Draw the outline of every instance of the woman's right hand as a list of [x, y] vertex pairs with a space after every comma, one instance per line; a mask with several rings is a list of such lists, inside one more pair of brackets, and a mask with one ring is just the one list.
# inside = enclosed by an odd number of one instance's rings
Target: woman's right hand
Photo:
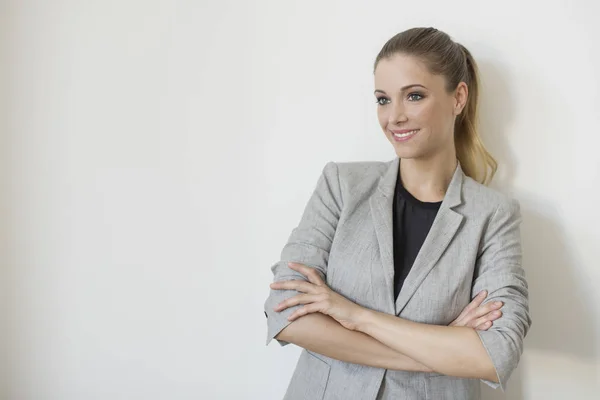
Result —
[[481, 305], [487, 296], [487, 291], [484, 290], [477, 295], [474, 299], [449, 326], [466, 326], [478, 330], [488, 330], [492, 325], [494, 320], [496, 320], [502, 316], [502, 313], [499, 309], [503, 306], [503, 302], [489, 302], [482, 306]]

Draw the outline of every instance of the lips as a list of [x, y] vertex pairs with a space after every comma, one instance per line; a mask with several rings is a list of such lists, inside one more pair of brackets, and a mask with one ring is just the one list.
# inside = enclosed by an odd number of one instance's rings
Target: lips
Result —
[[395, 141], [404, 141], [409, 139], [419, 132], [420, 128], [416, 129], [391, 130]]
[[407, 137], [413, 135], [417, 133], [419, 129], [413, 129], [415, 130], [410, 130], [392, 131], [392, 133], [393, 133], [395, 137]]

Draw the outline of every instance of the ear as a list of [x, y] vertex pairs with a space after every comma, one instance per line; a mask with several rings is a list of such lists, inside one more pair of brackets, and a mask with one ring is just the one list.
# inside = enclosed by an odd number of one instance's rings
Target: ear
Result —
[[454, 115], [460, 115], [466, 105], [468, 97], [468, 87], [465, 82], [460, 82], [454, 92]]

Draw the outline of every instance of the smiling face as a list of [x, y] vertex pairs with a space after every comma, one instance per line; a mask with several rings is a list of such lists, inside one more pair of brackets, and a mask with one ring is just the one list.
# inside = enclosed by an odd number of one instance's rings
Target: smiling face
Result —
[[443, 76], [431, 74], [425, 65], [415, 57], [403, 54], [397, 54], [390, 58], [381, 59], [375, 70], [375, 95], [377, 99], [378, 119], [383, 131], [400, 158], [427, 159], [450, 155], [455, 156], [454, 137], [454, 124], [456, 116], [461, 112], [466, 102], [467, 88], [465, 83], [461, 82], [453, 92], [446, 91], [446, 81]]

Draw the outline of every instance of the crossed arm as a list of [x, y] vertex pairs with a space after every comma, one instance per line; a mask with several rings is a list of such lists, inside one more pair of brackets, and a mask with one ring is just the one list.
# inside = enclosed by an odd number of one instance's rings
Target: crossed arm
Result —
[[[434, 372], [433, 368], [428, 367], [426, 363], [415, 361], [420, 355], [411, 355], [405, 350], [398, 348], [391, 343], [384, 342], [386, 336], [371, 331], [368, 321], [360, 330], [347, 329], [333, 318], [328, 315], [320, 313], [311, 313], [297, 319], [285, 328], [275, 337], [279, 342], [292, 343], [309, 350], [342, 361], [375, 367], [396, 370], [427, 372]], [[450, 326], [470, 330], [476, 329], [485, 330], [492, 326], [493, 321], [501, 317], [499, 309], [502, 305], [494, 302], [481, 305], [488, 292], [483, 291], [467, 306], [461, 314]], [[494, 374], [489, 376], [494, 380]]]
[[348, 330], [332, 318], [320, 313], [313, 313], [300, 318], [286, 327], [276, 336], [277, 340], [295, 344], [308, 350], [342, 361], [374, 367], [397, 370], [431, 372], [431, 369], [407, 356], [390, 348], [367, 334], [360, 332]]
[[293, 343], [312, 351], [343, 361], [383, 368], [412, 371], [435, 372], [461, 377], [480, 378], [497, 382], [496, 371], [472, 326], [485, 331], [500, 314], [497, 309], [502, 305], [494, 302], [481, 306], [487, 292], [481, 292], [450, 326], [440, 326], [415, 323], [394, 316], [361, 307], [329, 289], [315, 270], [303, 265], [291, 265], [291, 268], [305, 275], [309, 282], [294, 280], [274, 283], [270, 286], [274, 289], [296, 290], [302, 294], [286, 299], [273, 309], [278, 312], [300, 304], [306, 304], [303, 308], [297, 309], [287, 319], [293, 322], [277, 335], [276, 339]]

